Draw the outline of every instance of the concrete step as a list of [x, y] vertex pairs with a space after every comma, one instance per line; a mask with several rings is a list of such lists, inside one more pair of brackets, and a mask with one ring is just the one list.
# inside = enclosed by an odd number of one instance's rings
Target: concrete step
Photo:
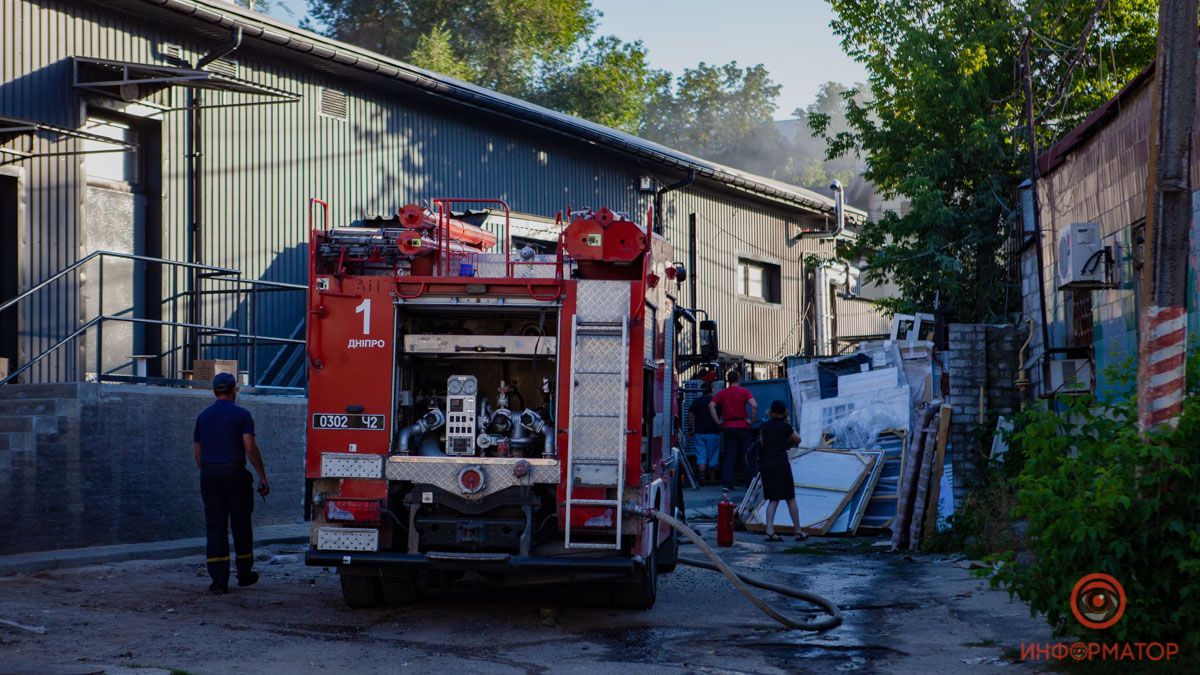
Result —
[[29, 432], [33, 431], [33, 418], [26, 416], [0, 416], [0, 433], [11, 432]]
[[56, 399], [60, 398], [75, 399], [79, 397], [79, 386], [87, 386], [76, 383], [18, 384], [10, 383], [0, 387], [0, 399]]
[[56, 415], [58, 407], [56, 399], [29, 398], [11, 399], [0, 399], [0, 416], [43, 415]]

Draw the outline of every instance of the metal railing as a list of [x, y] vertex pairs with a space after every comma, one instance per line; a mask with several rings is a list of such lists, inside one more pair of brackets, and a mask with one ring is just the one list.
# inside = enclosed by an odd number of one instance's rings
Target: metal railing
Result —
[[[136, 325], [166, 327], [188, 331], [188, 340], [198, 340], [203, 336], [228, 340], [207, 345], [209, 350], [246, 350], [244, 362], [252, 379], [258, 374], [258, 352], [262, 347], [303, 348], [306, 340], [290, 337], [258, 335], [259, 294], [271, 292], [308, 292], [306, 285], [243, 278], [237, 269], [110, 251], [95, 251], [59, 271], [16, 296], [0, 304], [0, 315], [95, 261], [98, 267], [97, 280], [96, 315], [0, 380], [0, 385], [14, 381], [53, 354], [82, 338], [91, 330], [95, 330], [95, 375], [97, 380], [149, 382], [163, 384], [188, 384], [183, 378], [106, 375], [104, 369], [104, 326], [108, 321]], [[232, 284], [236, 287], [176, 293], [160, 300], [163, 304], [185, 302], [202, 303], [206, 296], [235, 294], [235, 304], [241, 306], [241, 296], [246, 296], [245, 313], [234, 310], [233, 315], [244, 314], [245, 331], [231, 326], [127, 315], [125, 310], [115, 314], [105, 312], [105, 260], [111, 258], [156, 265], [163, 269], [180, 270], [198, 277]], [[261, 390], [276, 390], [286, 393], [302, 393], [305, 387], [275, 386], [250, 381], [250, 385]], [[151, 356], [160, 359], [182, 352], [185, 357], [192, 351], [187, 348], [174, 347]], [[174, 376], [180, 370], [173, 364], [170, 371]], [[244, 360], [238, 353], [239, 369]], [[195, 316], [204, 316], [202, 308]]]

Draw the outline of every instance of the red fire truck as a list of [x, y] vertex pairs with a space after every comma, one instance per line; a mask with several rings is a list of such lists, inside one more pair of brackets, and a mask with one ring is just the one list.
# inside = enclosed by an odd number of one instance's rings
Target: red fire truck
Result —
[[[657, 574], [675, 568], [679, 535], [645, 517], [647, 507], [671, 514], [682, 508], [676, 437], [678, 367], [716, 354], [716, 325], [677, 305], [674, 295], [686, 274], [663, 237], [608, 208], [569, 215], [551, 254], [510, 244], [508, 206], [496, 200], [435, 199], [428, 208], [408, 205], [392, 218], [367, 221], [365, 227], [314, 228], [311, 235], [308, 343], [310, 396], [306, 462], [308, 512], [313, 524], [306, 564], [338, 568], [344, 600], [352, 607], [411, 602], [426, 590], [476, 576], [497, 583], [584, 583], [618, 607], [649, 608], [656, 599]], [[495, 235], [454, 215], [453, 208], [467, 205], [504, 214], [504, 230]]]

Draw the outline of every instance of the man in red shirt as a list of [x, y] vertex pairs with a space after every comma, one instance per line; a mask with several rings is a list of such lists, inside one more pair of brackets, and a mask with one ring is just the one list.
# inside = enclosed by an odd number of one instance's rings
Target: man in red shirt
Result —
[[[713, 419], [722, 429], [721, 473], [723, 486], [729, 490], [733, 490], [733, 472], [736, 458], [744, 454], [752, 442], [750, 427], [750, 421], [757, 418], [757, 403], [750, 392], [740, 385], [740, 376], [736, 370], [730, 370], [726, 377], [726, 387], [717, 393], [709, 404], [709, 410]], [[747, 406], [750, 412], [747, 417]]]

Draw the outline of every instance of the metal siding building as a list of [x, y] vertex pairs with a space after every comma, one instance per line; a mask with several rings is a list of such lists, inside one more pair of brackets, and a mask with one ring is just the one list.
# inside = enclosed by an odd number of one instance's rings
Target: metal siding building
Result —
[[[73, 130], [126, 134], [139, 148], [116, 162], [113, 154], [68, 154], [95, 147], [95, 142], [50, 130], [0, 136], [0, 147], [32, 151], [33, 157], [0, 154], [0, 195], [13, 194], [0, 208], [4, 228], [16, 228], [16, 244], [0, 262], [13, 267], [17, 290], [28, 289], [99, 248], [234, 268], [248, 278], [303, 283], [306, 277], [309, 197], [329, 200], [331, 224], [346, 224], [438, 196], [501, 197], [516, 211], [550, 217], [567, 207], [609, 207], [643, 221], [654, 195], [639, 189], [639, 178], [650, 175], [660, 187], [695, 171], [694, 185], [663, 197], [665, 232], [677, 248], [677, 260], [689, 261], [690, 214], [695, 214], [696, 296], [683, 298], [706, 309], [723, 324], [723, 350], [752, 360], [772, 361], [801, 349], [804, 253], [832, 254], [832, 243], [798, 236], [800, 231], [830, 228], [834, 206], [827, 197], [729, 169], [652, 143], [440, 76], [288, 26], [215, 0], [0, 0], [0, 116]], [[208, 68], [291, 95], [295, 101], [269, 101], [233, 91], [206, 92], [200, 128], [201, 184], [196, 206], [202, 224], [199, 250], [190, 251], [188, 88], [185, 81], [128, 97], [99, 95], [76, 86], [76, 59], [87, 58], [189, 68], [228, 39], [236, 28], [245, 34], [239, 49]], [[23, 364], [72, 333], [98, 313], [95, 270], [83, 267], [20, 303], [15, 358]], [[185, 319], [186, 274], [167, 271], [157, 280], [147, 266], [120, 260], [107, 269], [105, 309]], [[254, 332], [266, 335], [290, 335], [304, 315], [299, 296], [285, 293], [269, 295], [256, 307]], [[28, 380], [81, 380], [90, 370], [89, 333], [74, 346], [59, 349], [31, 372]], [[128, 351], [157, 347], [166, 357], [163, 372], [179, 368], [180, 335], [168, 329], [156, 345], [141, 345], [133, 327], [121, 324], [104, 338], [133, 345], [103, 361], [105, 371], [128, 370]], [[775, 302], [756, 301], [736, 294], [739, 257], [778, 267], [779, 296]], [[250, 327], [246, 297], [234, 294], [205, 304], [204, 323]]]

